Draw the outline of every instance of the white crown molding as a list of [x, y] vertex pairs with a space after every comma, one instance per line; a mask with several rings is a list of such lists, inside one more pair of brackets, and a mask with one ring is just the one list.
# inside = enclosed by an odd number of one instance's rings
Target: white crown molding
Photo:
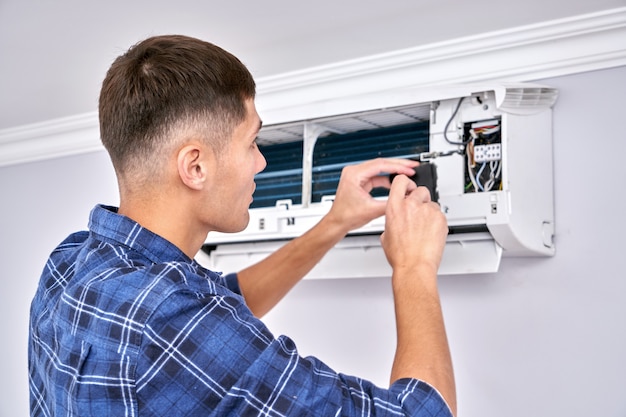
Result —
[[273, 114], [286, 112], [297, 113], [299, 106], [322, 106], [331, 100], [393, 90], [441, 85], [495, 81], [522, 82], [626, 65], [626, 7], [606, 11], [445, 41], [412, 48], [264, 78], [259, 81], [257, 106], [265, 122], [273, 120]]
[[[265, 122], [270, 121], [279, 114], [337, 99], [405, 88], [450, 84], [496, 81], [528, 81], [626, 65], [626, 7], [440, 42], [421, 46], [258, 79], [257, 106]], [[0, 166], [16, 164], [93, 151], [102, 149], [99, 137], [97, 113], [90, 113], [14, 128], [0, 130]]]
[[99, 136], [99, 126], [97, 113], [89, 113], [32, 124], [26, 125], [8, 129], [0, 130], [0, 167], [4, 166], [37, 161], [95, 151], [103, 149]]

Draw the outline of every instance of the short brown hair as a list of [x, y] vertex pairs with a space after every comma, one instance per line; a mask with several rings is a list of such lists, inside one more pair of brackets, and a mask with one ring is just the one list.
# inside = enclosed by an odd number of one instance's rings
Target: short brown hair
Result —
[[101, 139], [110, 156], [118, 175], [123, 174], [131, 167], [154, 165], [159, 156], [158, 151], [168, 144], [170, 134], [177, 129], [198, 129], [205, 134], [212, 145], [219, 147], [235, 126], [243, 121], [246, 115], [245, 101], [255, 96], [255, 84], [252, 76], [245, 66], [233, 55], [211, 43], [182, 35], [169, 35], [149, 38], [135, 45], [113, 62], [104, 79], [99, 100], [99, 114]]

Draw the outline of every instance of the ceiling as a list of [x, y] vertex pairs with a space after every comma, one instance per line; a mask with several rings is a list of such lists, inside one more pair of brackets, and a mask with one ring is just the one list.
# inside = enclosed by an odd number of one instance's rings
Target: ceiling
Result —
[[176, 1], [150, 0], [87, 2], [83, 0], [0, 0], [0, 129], [96, 111], [100, 83], [110, 63], [132, 44], [148, 36], [169, 33], [178, 33], [199, 37], [217, 44], [238, 56], [257, 78], [482, 33], [625, 6], [626, 0], [523, 0], [475, 0], [471, 2], [459, 0], [320, 0], [305, 2], [282, 0], [250, 1], [180, 0]]

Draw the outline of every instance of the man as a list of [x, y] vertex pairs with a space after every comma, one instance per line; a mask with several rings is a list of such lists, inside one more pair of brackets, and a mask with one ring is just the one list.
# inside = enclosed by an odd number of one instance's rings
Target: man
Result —
[[[417, 163], [406, 160], [376, 160], [344, 168], [333, 206], [319, 224], [260, 263], [226, 277], [205, 269], [193, 260], [210, 231], [238, 232], [247, 226], [255, 176], [266, 164], [254, 140], [262, 124], [254, 105], [255, 86], [252, 77], [238, 59], [214, 45], [184, 36], [153, 37], [137, 44], [113, 63], [103, 82], [99, 104], [101, 137], [114, 165], [120, 192], [120, 208], [96, 206], [91, 213], [88, 232], [74, 233], [56, 248], [46, 265], [31, 308], [29, 355], [31, 410], [32, 416], [204, 416], [409, 415], [448, 416], [455, 411], [454, 380], [438, 295], [436, 276], [447, 230], [445, 218], [427, 191], [408, 180]], [[382, 389], [360, 379], [335, 373], [316, 358], [300, 358], [290, 338], [273, 336], [260, 320], [346, 233], [385, 213], [387, 221], [382, 243], [392, 268], [398, 340], [389, 389]], [[368, 191], [377, 186], [391, 187], [388, 202], [373, 200]], [[383, 172], [399, 174], [391, 185]]]

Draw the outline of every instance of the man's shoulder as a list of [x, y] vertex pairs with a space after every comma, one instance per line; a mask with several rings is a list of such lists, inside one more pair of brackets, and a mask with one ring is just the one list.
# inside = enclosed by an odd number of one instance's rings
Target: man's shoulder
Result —
[[74, 248], [83, 244], [87, 240], [89, 236], [89, 232], [85, 230], [79, 231], [71, 234], [67, 237], [59, 244], [55, 250], [56, 251], [72, 250]]
[[55, 247], [51, 253], [49, 259], [55, 262], [61, 261], [65, 259], [75, 259], [81, 249], [89, 237], [89, 231], [80, 231], [71, 234]]
[[[71, 256], [64, 257], [66, 262], [61, 268], [57, 267], [58, 273], [49, 273], [50, 282], [54, 282], [54, 276], [64, 276], [63, 288], [60, 294], [42, 301], [54, 315], [57, 324], [65, 328], [72, 328], [76, 335], [101, 346], [110, 344], [116, 347], [119, 343], [119, 335], [127, 334], [133, 345], [138, 346], [145, 325], [156, 313], [164, 308], [168, 311], [157, 314], [176, 315], [171, 302], [166, 302], [173, 297], [177, 300], [176, 309], [186, 310], [211, 298], [233, 295], [210, 272], [197, 267], [194, 262], [166, 261], [155, 263], [126, 247], [92, 239], [88, 239], [75, 248]], [[48, 289], [42, 293], [50, 295], [54, 292]], [[66, 245], [77, 243], [69, 238]], [[68, 248], [59, 251], [71, 252]]]
[[193, 260], [184, 260], [175, 257], [162, 259], [158, 262], [148, 258], [142, 253], [122, 243], [100, 239], [86, 231], [72, 234], [59, 244], [50, 256], [41, 277], [39, 294], [46, 299], [39, 302], [49, 305], [58, 301], [58, 297], [62, 297], [67, 307], [82, 305], [90, 305], [99, 309], [105, 306], [119, 308], [130, 304], [147, 312], [155, 308], [166, 298], [177, 292], [188, 294], [192, 297], [206, 297], [214, 295], [231, 295], [223, 278], [218, 274], [203, 268]]
[[176, 292], [187, 292], [204, 296], [221, 294], [224, 289], [219, 275], [198, 267], [194, 261], [174, 260], [162, 260], [158, 262], [145, 258], [142, 254], [122, 245], [118, 245], [105, 242], [83, 244], [81, 252], [76, 258], [72, 281], [68, 287], [69, 292], [84, 292], [87, 287], [90, 291], [105, 294], [114, 298], [124, 298], [141, 300], [147, 304], [158, 304], [159, 300], [163, 299]]

